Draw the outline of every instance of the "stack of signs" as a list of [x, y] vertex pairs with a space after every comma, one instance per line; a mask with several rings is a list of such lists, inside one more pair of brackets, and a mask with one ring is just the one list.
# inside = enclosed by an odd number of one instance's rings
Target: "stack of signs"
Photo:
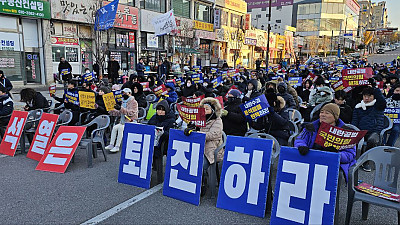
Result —
[[115, 105], [116, 105], [116, 101], [114, 97], [114, 94], [112, 93], [107, 93], [109, 94], [105, 94], [102, 96], [103, 100], [104, 103], [107, 111], [109, 111], [113, 110]]
[[342, 72], [343, 87], [353, 87], [357, 86], [368, 85], [369, 84], [368, 79], [373, 77], [373, 72], [372, 68], [368, 67], [366, 68], [344, 69]]
[[94, 76], [93, 72], [88, 73], [84, 74], [83, 73], [82, 78], [84, 82], [89, 82], [95, 80], [95, 76]]
[[176, 104], [177, 108], [178, 111], [181, 118], [184, 122], [188, 124], [188, 123], [193, 122], [196, 126], [201, 127], [205, 127], [206, 123], [205, 113], [205, 109], [203, 108], [190, 107], [179, 104]]
[[122, 101], [122, 90], [115, 90], [113, 91], [112, 91], [114, 95], [114, 97], [116, 101], [117, 102], [121, 103]]
[[315, 143], [325, 148], [333, 146], [335, 149], [340, 150], [352, 148], [358, 144], [360, 140], [364, 137], [367, 131], [346, 130], [342, 128], [336, 127], [326, 123], [322, 122], [318, 131], [317, 136], [315, 140]]
[[182, 99], [183, 105], [191, 107], [198, 107], [202, 99], [204, 99], [205, 95], [201, 95], [201, 96], [194, 98], [190, 98], [182, 96]]
[[222, 84], [222, 78], [223, 77], [219, 76], [213, 80], [212, 81], [213, 87], [214, 89], [220, 85]]
[[95, 93], [93, 92], [79, 91], [79, 103], [81, 108], [94, 109], [95, 109]]
[[0, 145], [0, 153], [5, 155], [14, 156], [24, 127], [28, 116], [28, 112], [22, 111], [18, 111], [14, 110], [9, 121], [5, 134]]
[[394, 124], [399, 124], [400, 122], [400, 116], [399, 118], [400, 112], [400, 108], [386, 108], [384, 112], [386, 116], [387, 116], [392, 120]]
[[288, 80], [289, 85], [295, 88], [302, 85], [302, 77], [289, 77]]
[[153, 89], [154, 94], [158, 97], [160, 97], [164, 95], [167, 95], [168, 93], [168, 92], [164, 84], [161, 85]]
[[203, 83], [203, 74], [201, 73], [197, 73], [199, 74], [192, 74], [191, 76], [192, 80], [195, 84], [199, 83]]
[[67, 88], [65, 91], [65, 101], [66, 99], [68, 103], [72, 103], [72, 104], [80, 106], [79, 105], [79, 96], [78, 91], [69, 91]]
[[384, 199], [396, 202], [400, 202], [400, 195], [387, 191], [369, 184], [363, 182], [357, 186], [355, 186], [355, 188], [361, 191], [374, 196]]
[[261, 95], [261, 96], [255, 98], [241, 105], [240, 106], [240, 107], [247, 119], [251, 120], [255, 120], [264, 116], [265, 116], [270, 113], [268, 107], [269, 109], [269, 105], [265, 95]]
[[149, 82], [140, 82], [141, 86], [142, 84], [143, 90], [144, 91], [151, 91], [151, 89], [149, 87]]

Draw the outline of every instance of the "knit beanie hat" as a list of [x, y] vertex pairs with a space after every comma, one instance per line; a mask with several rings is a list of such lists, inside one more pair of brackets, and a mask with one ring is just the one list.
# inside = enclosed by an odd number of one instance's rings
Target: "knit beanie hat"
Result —
[[329, 103], [329, 104], [324, 105], [321, 110], [321, 111], [323, 110], [330, 113], [334, 116], [336, 122], [339, 118], [340, 113], [340, 109], [339, 106], [333, 103]]
[[234, 89], [233, 89], [228, 93], [231, 94], [232, 94], [234, 98], [240, 98], [240, 92], [238, 90]]

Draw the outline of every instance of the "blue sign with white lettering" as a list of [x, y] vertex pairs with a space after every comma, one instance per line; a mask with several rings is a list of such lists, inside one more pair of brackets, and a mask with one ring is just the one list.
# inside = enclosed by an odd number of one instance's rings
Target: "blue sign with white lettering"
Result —
[[218, 77], [211, 81], [213, 85], [213, 88], [215, 88], [222, 84], [223, 83], [222, 78], [223, 77], [219, 76]]
[[148, 189], [150, 185], [154, 146], [155, 134], [155, 126], [146, 125], [133, 123], [125, 123], [120, 161], [118, 180], [118, 182], [131, 185]]
[[194, 83], [202, 83], [204, 82], [203, 78], [203, 74], [201, 73], [197, 73], [199, 74], [192, 74], [191, 77]]
[[297, 148], [287, 147], [282, 147], [280, 151], [279, 162], [276, 181], [270, 224], [333, 224], [334, 220], [335, 208], [338, 180], [340, 161], [340, 155], [335, 153], [312, 150], [305, 156], [300, 155]]
[[98, 10], [97, 9], [94, 29], [97, 30], [106, 30], [113, 27], [118, 7], [119, 0], [114, 0], [114, 1], [104, 6]]
[[269, 177], [271, 156], [273, 141], [259, 138], [253, 138], [232, 136], [228, 136], [226, 145], [217, 203], [217, 207], [254, 216], [265, 217], [266, 201]]
[[288, 80], [289, 85], [293, 87], [301, 86], [302, 84], [302, 77], [289, 77]]
[[90, 73], [86, 73], [82, 75], [82, 78], [84, 82], [89, 82], [95, 80], [95, 77], [93, 72], [88, 72]]
[[255, 120], [264, 116], [265, 116], [270, 113], [269, 108], [270, 106], [264, 94], [260, 96], [250, 100], [244, 104], [240, 105], [240, 107], [247, 119], [251, 120]]
[[163, 195], [196, 205], [199, 205], [200, 201], [201, 184], [202, 180], [203, 164], [203, 160], [205, 141], [206, 134], [202, 133], [193, 132], [188, 136], [183, 135], [185, 134], [180, 130], [170, 129], [169, 142], [167, 154], [167, 161], [165, 169], [165, 177], [163, 189]]

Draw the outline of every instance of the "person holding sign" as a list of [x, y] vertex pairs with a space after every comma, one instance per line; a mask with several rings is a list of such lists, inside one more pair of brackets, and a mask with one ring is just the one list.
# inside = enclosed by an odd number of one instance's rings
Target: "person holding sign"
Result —
[[143, 86], [139, 83], [136, 82], [132, 84], [131, 89], [133, 93], [133, 95], [135, 99], [138, 103], [138, 107], [141, 107], [146, 108], [147, 106], [146, 96], [143, 91]]
[[344, 127], [345, 125], [343, 121], [339, 118], [340, 112], [340, 108], [336, 104], [332, 103], [328, 103], [321, 108], [319, 119], [313, 122], [306, 125], [306, 126], [300, 134], [295, 140], [294, 147], [297, 147], [301, 155], [306, 155], [309, 151], [309, 149], [313, 149], [326, 151], [331, 152], [339, 152], [340, 156], [341, 169], [342, 169], [344, 173], [347, 181], [348, 172], [350, 167], [356, 163], [356, 158], [355, 160], [356, 152], [356, 148], [355, 146], [351, 148], [339, 150], [332, 146], [328, 147], [323, 147], [315, 143], [315, 142], [321, 122], [324, 122], [333, 126], [340, 127]]
[[243, 98], [242, 101], [243, 103], [255, 98], [261, 95], [262, 94], [257, 91], [258, 87], [258, 81], [254, 79], [253, 79], [249, 81], [247, 88], [247, 92]]
[[78, 93], [78, 89], [76, 87], [76, 83], [72, 81], [69, 81], [68, 84], [67, 89], [64, 90], [64, 93], [62, 98], [56, 97], [55, 94], [50, 95], [57, 101], [60, 103], [55, 104], [55, 107], [57, 107], [61, 105], [62, 104], [64, 104], [64, 107], [72, 112], [73, 116], [72, 120], [71, 121], [68, 125], [71, 126], [75, 125], [79, 120], [79, 113], [80, 115], [79, 109], [79, 105], [73, 104], [75, 103], [69, 102], [66, 98], [66, 93], [69, 92], [74, 93]]
[[225, 107], [222, 111], [222, 113], [223, 129], [226, 135], [242, 136], [246, 136], [245, 135], [247, 131], [247, 125], [246, 118], [241, 109], [240, 107], [241, 103], [242, 105], [240, 95], [241, 95], [240, 91], [236, 90], [237, 89], [233, 89], [231, 90], [230, 90], [227, 96], [228, 96], [227, 102], [225, 102]]
[[175, 87], [173, 83], [165, 83], [166, 90], [168, 91], [167, 95], [163, 96], [159, 96], [161, 97], [156, 99], [156, 102], [158, 102], [160, 98], [164, 99], [167, 100], [167, 101], [169, 104], [174, 103], [178, 100], [178, 95], [175, 91]]
[[72, 78], [72, 66], [68, 63], [70, 62], [66, 61], [64, 57], [61, 57], [60, 60], [60, 62], [58, 66], [59, 77], [61, 77], [63, 81], [67, 82], [71, 80]]
[[113, 107], [116, 108], [108, 113], [112, 116], [120, 116], [120, 123], [115, 125], [112, 130], [110, 144], [105, 148], [113, 153], [118, 152], [122, 141], [125, 122], [132, 122], [138, 118], [138, 106], [137, 102], [133, 96], [132, 97], [132, 92], [130, 88], [126, 88], [122, 90], [123, 94], [123, 99], [121, 105], [117, 104]]

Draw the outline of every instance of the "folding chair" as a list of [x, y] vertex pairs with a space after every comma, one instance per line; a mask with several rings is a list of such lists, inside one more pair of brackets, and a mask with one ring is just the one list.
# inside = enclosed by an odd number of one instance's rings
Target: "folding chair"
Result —
[[[21, 152], [22, 154], [25, 153], [25, 136], [27, 135], [31, 135], [29, 136], [33, 138], [33, 136], [36, 131], [38, 125], [43, 113], [43, 109], [35, 109], [37, 110], [32, 110], [28, 112], [27, 120], [23, 129], [20, 141]], [[31, 141], [29, 137], [27, 136], [29, 142], [30, 141]]]

